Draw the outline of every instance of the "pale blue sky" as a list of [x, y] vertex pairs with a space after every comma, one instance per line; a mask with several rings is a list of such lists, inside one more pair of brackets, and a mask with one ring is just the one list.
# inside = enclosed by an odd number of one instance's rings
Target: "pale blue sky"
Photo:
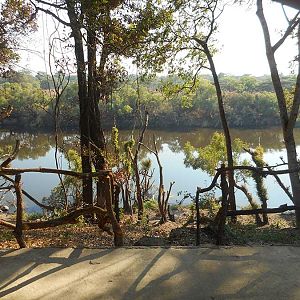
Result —
[[[230, 73], [238, 75], [247, 74], [260, 75], [269, 74], [269, 70], [265, 53], [264, 41], [262, 31], [256, 12], [255, 4], [254, 7], [250, 8], [239, 6], [229, 7], [225, 10], [221, 20], [218, 38], [221, 49], [215, 58], [218, 72]], [[276, 42], [280, 34], [280, 30], [286, 28], [287, 22], [282, 11], [282, 5], [269, 1], [265, 1], [264, 9], [267, 20], [270, 26], [271, 38], [273, 37], [272, 41]], [[291, 71], [290, 67], [290, 62], [296, 54], [296, 41], [289, 40], [280, 48], [276, 54], [277, 61], [280, 72], [287, 74]], [[287, 9], [288, 16], [293, 16], [297, 12], [293, 9]]]
[[[235, 5], [237, 6], [227, 6], [220, 20], [219, 32], [217, 36], [220, 51], [215, 57], [217, 72], [229, 73], [235, 75], [252, 74], [257, 76], [269, 74], [268, 66], [265, 54], [264, 42], [262, 32], [259, 21], [255, 13], [255, 6], [251, 8]], [[44, 55], [43, 51], [48, 49], [48, 42], [43, 40], [47, 35], [46, 22], [50, 28], [51, 21], [48, 17], [47, 23], [44, 16], [43, 21], [45, 26], [40, 26], [39, 32], [32, 36], [27, 47], [40, 53], [36, 55], [24, 52], [22, 54], [23, 58], [20, 65], [34, 71], [45, 71], [45, 64], [42, 59]], [[269, 21], [271, 34], [274, 41], [278, 38], [281, 30], [286, 27], [287, 22], [283, 14], [281, 5], [267, 0], [265, 1], [265, 13]], [[276, 55], [279, 71], [284, 74], [288, 74], [291, 72], [290, 63], [296, 53], [296, 41], [287, 41]], [[290, 16], [294, 15], [296, 11], [292, 9], [286, 10]], [[48, 55], [46, 52], [45, 56], [48, 60]]]

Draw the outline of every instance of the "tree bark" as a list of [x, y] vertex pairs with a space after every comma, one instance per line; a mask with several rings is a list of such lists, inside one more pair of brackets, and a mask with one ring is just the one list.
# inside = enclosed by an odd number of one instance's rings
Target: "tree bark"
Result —
[[21, 249], [22, 248], [26, 248], [27, 246], [25, 241], [23, 237], [23, 200], [21, 188], [21, 176], [22, 175], [18, 174], [15, 177], [15, 185], [14, 183], [17, 201], [17, 210], [16, 223], [16, 227], [14, 231], [14, 234], [18, 243]]
[[[266, 52], [272, 79], [274, 89], [276, 94], [279, 110], [284, 142], [287, 151], [288, 169], [294, 169], [298, 167], [297, 155], [295, 141], [293, 132], [296, 119], [299, 111], [300, 99], [299, 91], [300, 79], [300, 65], [298, 61], [298, 75], [295, 90], [295, 94], [291, 110], [289, 115], [286, 103], [286, 99], [284, 93], [275, 58], [275, 52], [278, 48], [272, 47], [268, 25], [264, 15], [263, 9], [262, 0], [257, 0], [257, 15], [260, 21], [264, 36]], [[298, 173], [293, 172], [289, 174], [293, 196], [293, 202], [296, 206], [300, 206], [300, 179]], [[300, 227], [300, 211], [296, 209], [296, 224], [299, 229]], [[300, 47], [299, 43], [300, 37], [299, 28], [298, 31], [298, 56], [300, 53]]]
[[107, 212], [110, 218], [114, 234], [114, 243], [116, 247], [118, 247], [123, 246], [124, 242], [123, 241], [123, 233], [120, 226], [115, 217], [112, 205], [112, 185], [111, 183], [112, 181], [109, 175], [104, 180], [105, 185], [105, 190], [104, 190], [106, 201], [106, 206]]
[[[203, 42], [201, 44], [209, 62], [211, 72], [213, 76], [216, 91], [218, 102], [219, 112], [223, 130], [225, 138], [228, 167], [231, 168], [234, 166], [233, 159], [232, 150], [232, 146], [230, 133], [228, 125], [224, 108], [224, 104], [222, 92], [218, 77], [212, 56], [207, 44]], [[228, 181], [228, 198], [229, 206], [231, 210], [236, 210], [236, 204], [234, 190], [235, 181], [234, 178], [234, 169], [227, 171]], [[234, 216], [231, 221], [236, 222], [236, 218]]]
[[[81, 154], [82, 168], [83, 173], [90, 173], [92, 170], [91, 162], [90, 135], [90, 118], [89, 114], [90, 108], [90, 102], [87, 93], [86, 70], [84, 55], [84, 49], [82, 40], [81, 27], [75, 11], [76, 1], [71, 0], [66, 2], [67, 6], [67, 11], [70, 21], [70, 25], [75, 44], [75, 52], [77, 68], [78, 92], [80, 111], [80, 118], [79, 122], [80, 132]], [[82, 178], [83, 184], [83, 202], [87, 205], [93, 205], [93, 197], [92, 178]]]

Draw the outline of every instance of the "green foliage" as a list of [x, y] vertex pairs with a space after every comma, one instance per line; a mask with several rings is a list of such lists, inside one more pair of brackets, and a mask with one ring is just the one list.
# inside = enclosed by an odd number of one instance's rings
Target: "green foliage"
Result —
[[32, 212], [34, 213], [30, 213], [23, 216], [24, 220], [30, 221], [34, 221], [40, 219], [45, 219], [45, 215], [42, 213], [36, 212]]
[[71, 170], [76, 172], [80, 172], [82, 171], [81, 158], [79, 154], [76, 150], [72, 149], [70, 149], [67, 153], [67, 157], [70, 164], [70, 166]]
[[[264, 183], [264, 178], [259, 174], [256, 172], [252, 172], [252, 176], [256, 184], [256, 187], [258, 196], [262, 203], [263, 203], [267, 202], [268, 198], [268, 193]], [[252, 158], [258, 168], [259, 166], [260, 168], [265, 166], [264, 160], [263, 158], [264, 150], [262, 146], [257, 146], [252, 153]]]
[[147, 210], [156, 210], [158, 209], [158, 205], [157, 200], [153, 199], [146, 199], [144, 202], [144, 208]]
[[117, 127], [115, 126], [113, 127], [112, 128], [112, 142], [114, 149], [115, 154], [118, 155], [119, 155], [120, 148], [119, 143], [119, 131]]
[[[43, 202], [51, 205], [57, 208], [55, 215], [60, 214], [65, 212], [66, 204], [69, 206], [79, 205], [82, 200], [81, 189], [82, 191], [82, 182], [80, 179], [73, 176], [63, 176], [63, 182], [59, 184], [51, 190], [50, 196], [43, 199]], [[76, 150], [70, 149], [67, 153], [67, 158], [69, 162], [69, 166], [72, 171], [81, 172], [82, 169], [80, 156]]]
[[[140, 82], [139, 92], [140, 96], [138, 100], [136, 79], [130, 77], [128, 81], [124, 83], [114, 91], [110, 103], [101, 104], [106, 112], [103, 116], [103, 125], [114, 127], [113, 120], [115, 120], [119, 128], [132, 128], [137, 113], [136, 109], [138, 101], [141, 109], [147, 109], [150, 116], [149, 126], [155, 128], [165, 128], [220, 127], [218, 108], [214, 87], [209, 76], [199, 77], [192, 88], [179, 91], [183, 81], [175, 76], [148, 78]], [[53, 96], [49, 90], [44, 88], [46, 83], [45, 75], [41, 74], [35, 77], [26, 71], [12, 73], [7, 79], [0, 79], [0, 107], [13, 106], [13, 114], [3, 122], [9, 126], [17, 126], [21, 128], [49, 128], [53, 126], [53, 100]], [[253, 88], [245, 87], [245, 77], [226, 76], [221, 75], [220, 80], [224, 90], [225, 106], [228, 122], [231, 127], [250, 128], [273, 126], [279, 124], [278, 111], [276, 96], [270, 88], [272, 84], [269, 77], [257, 78]], [[60, 101], [60, 124], [62, 128], [78, 128], [79, 113], [78, 94], [77, 85], [73, 79], [62, 95]], [[284, 77], [286, 94], [294, 77]], [[192, 81], [187, 84], [192, 86]]]
[[[201, 169], [205, 171], [210, 175], [214, 175], [216, 168], [222, 164], [227, 164], [225, 137], [222, 133], [215, 132], [212, 137], [211, 141], [207, 146], [197, 149], [192, 146], [189, 141], [184, 148], [185, 157], [184, 161], [185, 165], [193, 168], [194, 169]], [[237, 138], [233, 140], [232, 144], [234, 164], [238, 164], [237, 163], [243, 150], [243, 148], [247, 147], [246, 143]]]
[[0, 8], [0, 66], [3, 72], [3, 67], [8, 67], [11, 62], [16, 60], [20, 57], [15, 51], [16, 48], [18, 48], [22, 41], [21, 37], [26, 35], [32, 30], [36, 29], [36, 21], [34, 12], [35, 10], [33, 5], [30, 1], [22, 0], [18, 1], [4, 0], [6, 1], [1, 1]]
[[151, 159], [147, 158], [145, 159], [144, 159], [140, 162], [141, 164], [141, 170], [145, 171], [149, 171], [151, 169], [152, 163]]
[[125, 142], [123, 146], [125, 152], [128, 153], [129, 153], [130, 150], [131, 152], [135, 144], [135, 141], [133, 137], [131, 137], [131, 139]]
[[207, 192], [209, 193], [201, 194], [199, 201], [199, 205], [200, 209], [203, 209], [208, 210], [208, 215], [210, 218], [214, 218], [219, 210], [221, 206], [217, 198], [216, 200], [215, 193], [213, 192]]

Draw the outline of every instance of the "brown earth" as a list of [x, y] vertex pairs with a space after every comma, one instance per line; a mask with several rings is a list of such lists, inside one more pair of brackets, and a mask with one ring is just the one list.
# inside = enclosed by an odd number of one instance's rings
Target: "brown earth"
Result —
[[[142, 222], [138, 223], [136, 216], [124, 216], [121, 222], [121, 226], [124, 233], [124, 246], [195, 246], [196, 226], [194, 219], [191, 215], [191, 211], [187, 208], [180, 208], [175, 212], [176, 222], [168, 222], [164, 224], [159, 224], [159, 215], [154, 211], [149, 211], [146, 218]], [[270, 224], [263, 227], [256, 227], [253, 216], [248, 216], [238, 217], [238, 223], [235, 225], [228, 225], [226, 229], [226, 236], [225, 240], [227, 245], [238, 244], [242, 245], [257, 244], [283, 244], [300, 245], [300, 234], [294, 227], [295, 223], [293, 214], [279, 214], [275, 215], [269, 215]], [[106, 232], [101, 232], [96, 225], [92, 225], [79, 223], [75, 225], [69, 225], [52, 228], [26, 231], [24, 231], [26, 242], [29, 248], [56, 247], [89, 248], [113, 247], [113, 237]], [[12, 231], [0, 226], [0, 248], [19, 248]], [[215, 237], [212, 231], [207, 228], [206, 225], [202, 225], [200, 237], [201, 244], [215, 244]], [[2, 215], [5, 219], [14, 222], [12, 215]]]

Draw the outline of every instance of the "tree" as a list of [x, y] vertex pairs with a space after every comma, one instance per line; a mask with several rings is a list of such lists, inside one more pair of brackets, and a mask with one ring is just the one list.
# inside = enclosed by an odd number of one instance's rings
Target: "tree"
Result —
[[[120, 62], [123, 57], [136, 57], [141, 55], [143, 49], [152, 48], [148, 46], [155, 37], [154, 33], [169, 19], [169, 8], [159, 4], [155, 1], [113, 1], [97, 0], [89, 1], [83, 0], [79, 1], [75, 0], [55, 2], [40, 0], [35, 0], [36, 10], [49, 14], [67, 29], [68, 33], [65, 37], [66, 43], [71, 45], [74, 49], [78, 83], [78, 94], [80, 110], [80, 133], [82, 169], [83, 173], [90, 173], [93, 167], [98, 171], [106, 168], [105, 155], [105, 142], [102, 130], [101, 117], [99, 106], [99, 102], [108, 100], [114, 87], [124, 76], [124, 71]], [[83, 178], [83, 198], [85, 203], [91, 205], [93, 200], [92, 178]], [[97, 201], [99, 206], [103, 206], [103, 198], [100, 191], [104, 190], [102, 182], [97, 182]], [[69, 36], [74, 40], [70, 42]]]
[[[293, 194], [293, 201], [296, 207], [300, 207], [300, 182], [299, 173], [294, 171], [298, 166], [297, 154], [294, 136], [294, 132], [293, 132], [299, 111], [300, 99], [300, 27], [299, 25], [300, 21], [299, 14], [300, 16], [300, 11], [296, 13], [294, 17], [290, 20], [288, 20], [288, 25], [281, 38], [276, 43], [272, 44], [268, 24], [264, 14], [263, 5], [262, 0], [257, 0], [257, 15], [260, 21], [263, 32], [265, 42], [266, 54], [268, 60], [272, 81], [276, 95], [278, 104], [284, 141], [287, 152], [287, 159], [288, 166], [291, 171], [289, 175]], [[295, 32], [298, 43], [298, 52], [296, 60], [298, 63], [298, 72], [295, 84], [293, 98], [289, 108], [287, 96], [284, 91], [281, 79], [278, 70], [275, 57], [275, 53], [283, 44], [290, 35]], [[296, 209], [296, 219], [297, 227], [300, 228], [300, 210]]]
[[17, 51], [21, 43], [20, 37], [26, 35], [32, 31], [36, 29], [36, 22], [35, 15], [33, 7], [29, 1], [25, 0], [5, 0], [1, 6], [0, 17], [0, 65], [1, 71], [7, 70], [11, 63], [16, 61], [19, 57]]
[[[224, 108], [224, 99], [213, 58], [213, 56], [216, 51], [214, 44], [214, 34], [218, 28], [217, 20], [222, 13], [224, 8], [222, 0], [203, 1], [180, 1], [174, 31], [175, 53], [183, 52], [182, 58], [178, 59], [182, 66], [179, 73], [184, 76], [188, 76], [192, 77], [192, 84], [188, 87], [194, 87], [199, 73], [203, 68], [210, 70], [212, 75], [218, 102], [219, 113], [221, 122], [225, 137], [228, 167], [232, 169], [233, 165], [231, 138]], [[230, 170], [228, 173], [229, 188], [228, 193], [228, 200], [232, 210], [236, 209], [234, 189], [234, 171]], [[177, 65], [174, 67], [178, 69]]]

